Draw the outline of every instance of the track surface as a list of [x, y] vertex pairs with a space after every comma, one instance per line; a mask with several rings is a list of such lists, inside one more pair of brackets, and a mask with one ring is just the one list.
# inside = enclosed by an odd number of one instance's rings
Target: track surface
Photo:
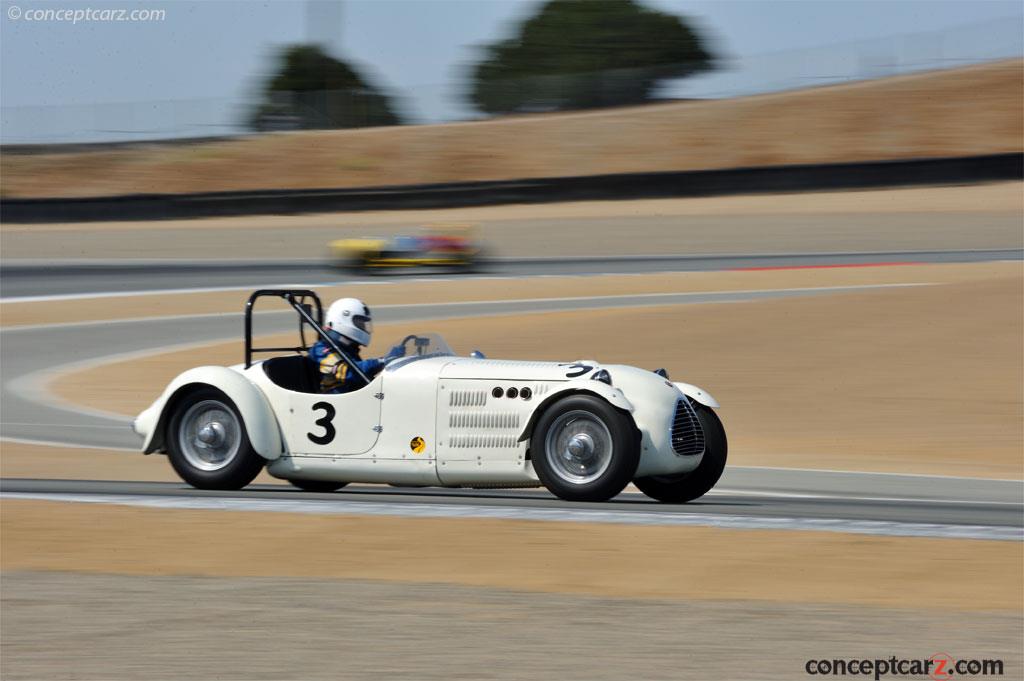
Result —
[[[7, 261], [0, 271], [0, 295], [6, 299], [12, 298], [226, 287], [255, 288], [277, 285], [320, 286], [369, 280], [374, 282], [405, 279], [430, 273], [420, 270], [373, 275], [347, 274], [320, 261], [304, 260], [270, 261], [154, 261]], [[904, 262], [927, 263], [978, 262], [997, 260], [1019, 260], [1024, 258], [1024, 249], [1010, 249], [821, 253], [813, 254], [585, 257], [581, 258], [530, 258], [491, 260], [483, 264], [479, 273], [461, 274], [439, 270], [435, 274], [465, 278], [484, 276], [497, 277], [517, 277], [555, 275], [622, 274], [783, 267], [820, 267]]]
[[[287, 487], [257, 486], [238, 493], [201, 492], [176, 483], [2, 480], [3, 495], [59, 499], [212, 508], [233, 507], [266, 510], [317, 509], [322, 512], [405, 514], [466, 515], [547, 519], [821, 529], [882, 534], [1020, 539], [1024, 530], [1024, 485], [1013, 481], [730, 467], [716, 491], [698, 502], [677, 507], [654, 504], [642, 495], [626, 493], [606, 504], [567, 504], [542, 491], [406, 490], [356, 485], [331, 495], [306, 494]], [[205, 343], [240, 337], [241, 314], [196, 317], [74, 323], [74, 343], [68, 343], [66, 327], [55, 341], [55, 326], [0, 329], [0, 369], [3, 379], [0, 421], [5, 438], [137, 450], [138, 438], [128, 430], [129, 419], [56, 403], [43, 389], [45, 382], [62, 371], [180, 344]], [[38, 265], [3, 269], [4, 296], [181, 289], [184, 274], [205, 287], [263, 285], [287, 283], [323, 284], [306, 264], [178, 264], [156, 268], [143, 264], [86, 266], [57, 275]], [[1020, 248], [1011, 250], [769, 256], [605, 258], [600, 259], [504, 261], [487, 274], [497, 276], [728, 269], [732, 268], [852, 265], [883, 262], [972, 262], [1023, 257]], [[646, 304], [709, 303], [837, 293], [864, 288], [845, 288], [635, 296], [445, 304], [377, 306], [380, 321], [402, 321]], [[257, 333], [285, 331], [295, 327], [292, 312], [258, 314]], [[39, 351], [59, 344], [62, 365], [54, 366], [53, 353]]]
[[[242, 314], [217, 314], [186, 318], [176, 317], [50, 325], [41, 327], [13, 327], [0, 330], [0, 373], [3, 377], [0, 422], [5, 437], [104, 447], [139, 448], [139, 440], [129, 429], [129, 418], [84, 412], [80, 408], [64, 409], [40, 389], [44, 383], [62, 372], [95, 363], [102, 363], [143, 351], [154, 351], [173, 345], [241, 339], [243, 324]], [[382, 323], [502, 314], [606, 308], [620, 306], [715, 303], [828, 294], [866, 289], [855, 287], [707, 293], [681, 293], [540, 300], [522, 300], [440, 304], [376, 306], [376, 318]], [[258, 313], [253, 325], [255, 335], [295, 330], [294, 311]], [[40, 352], [40, 348], [50, 348], [60, 343], [60, 365], [56, 367], [52, 352]], [[163, 386], [141, 386], [140, 390], [156, 395]], [[73, 331], [74, 344], [67, 341]]]
[[[332, 494], [302, 492], [285, 486], [258, 485], [236, 492], [194, 490], [180, 483], [37, 480], [0, 480], [0, 489], [5, 497], [191, 509], [377, 515], [414, 515], [418, 517], [474, 517], [558, 521], [582, 521], [627, 524], [706, 525], [742, 528], [829, 530], [878, 535], [954, 537], [1012, 540], [1024, 539], [1021, 523], [1020, 485], [1011, 481], [974, 487], [990, 498], [972, 501], [956, 481], [942, 478], [902, 477], [904, 497], [887, 497], [874, 492], [853, 494], [827, 490], [843, 482], [844, 474], [816, 474], [820, 488], [814, 492], [773, 491], [770, 484], [759, 484], [759, 469], [736, 469], [710, 494], [696, 502], [678, 506], [659, 504], [638, 493], [624, 493], [608, 503], [565, 503], [540, 490], [487, 491], [431, 488], [414, 490], [376, 486], [354, 485]], [[874, 476], [882, 485], [900, 476]], [[766, 476], [784, 478], [777, 469]], [[745, 476], [749, 484], [740, 484]]]

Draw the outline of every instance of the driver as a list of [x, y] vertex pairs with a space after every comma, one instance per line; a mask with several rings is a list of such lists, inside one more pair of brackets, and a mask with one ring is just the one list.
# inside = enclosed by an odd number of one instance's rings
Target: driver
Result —
[[[324, 329], [333, 341], [338, 345], [370, 380], [377, 375], [389, 361], [404, 355], [404, 348], [400, 346], [393, 347], [384, 358], [362, 360], [359, 354], [360, 347], [369, 345], [372, 334], [372, 320], [369, 308], [360, 300], [353, 298], [342, 298], [331, 304], [327, 311]], [[364, 386], [362, 379], [322, 338], [309, 349], [309, 357], [318, 363], [320, 376], [320, 393], [344, 393], [356, 390]]]

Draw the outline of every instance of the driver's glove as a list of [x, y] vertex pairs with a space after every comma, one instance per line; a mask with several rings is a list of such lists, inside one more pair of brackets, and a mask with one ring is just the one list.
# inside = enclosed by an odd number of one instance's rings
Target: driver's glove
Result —
[[385, 355], [384, 359], [385, 361], [394, 359], [402, 357], [405, 355], [405, 349], [403, 345], [397, 345], [392, 347], [389, 352]]

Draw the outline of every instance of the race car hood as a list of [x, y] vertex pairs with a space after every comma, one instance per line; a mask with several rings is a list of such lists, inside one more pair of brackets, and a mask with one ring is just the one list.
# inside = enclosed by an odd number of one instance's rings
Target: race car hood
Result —
[[601, 364], [593, 360], [580, 360], [573, 362], [549, 362], [463, 358], [453, 358], [442, 368], [440, 378], [467, 379], [507, 379], [549, 381], [563, 381], [586, 377], [601, 368]]
[[697, 402], [713, 408], [720, 407], [716, 399], [701, 388], [687, 383], [673, 382], [651, 371], [627, 365], [604, 365], [594, 360], [579, 360], [571, 362], [548, 362], [450, 357], [440, 370], [439, 379], [460, 379], [552, 381], [573, 381], [577, 379], [593, 379], [602, 369], [608, 372], [609, 387], [634, 400], [643, 399], [642, 395], [653, 396], [652, 399], [675, 399], [672, 395], [685, 394]]

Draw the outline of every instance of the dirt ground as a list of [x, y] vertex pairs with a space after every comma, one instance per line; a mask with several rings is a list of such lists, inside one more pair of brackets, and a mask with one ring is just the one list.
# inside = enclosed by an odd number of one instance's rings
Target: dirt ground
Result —
[[529, 116], [473, 123], [359, 130], [273, 134], [230, 141], [182, 146], [156, 146], [88, 152], [32, 154], [5, 153], [0, 161], [5, 197], [84, 196], [157, 192], [185, 192], [272, 188], [344, 187], [631, 172], [981, 154], [1021, 150], [1024, 124], [1021, 114], [1023, 60], [1012, 60], [964, 68], [844, 85], [727, 100], [679, 103], [584, 113]]
[[[126, 481], [180, 482], [180, 478], [173, 471], [165, 455], [143, 456], [140, 451], [129, 451], [40, 445], [0, 440], [0, 478], [77, 479]], [[288, 484], [270, 476], [264, 472], [257, 477], [253, 484]]]
[[1024, 186], [1018, 181], [967, 186], [659, 200], [587, 202], [543, 205], [518, 205], [412, 211], [230, 217], [189, 220], [31, 225], [0, 224], [0, 251], [5, 262], [29, 259], [42, 260], [179, 258], [193, 260], [259, 258], [325, 260], [328, 242], [345, 237], [386, 236], [414, 231], [419, 224], [478, 223], [479, 237], [491, 255], [513, 257], [604, 255], [848, 252], [1024, 247]]
[[70, 571], [135, 575], [278, 576], [451, 584], [543, 592], [649, 599], [744, 600], [816, 604], [848, 604], [887, 607], [935, 608], [936, 612], [967, 611], [1018, 612], [1022, 597], [1022, 553], [1017, 542], [874, 537], [821, 532], [759, 531], [472, 519], [447, 520], [350, 516], [319, 516], [250, 512], [175, 510], [17, 500], [1, 501], [4, 550], [0, 562], [3, 571]]
[[[839, 534], [409, 518], [377, 518], [164, 510], [7, 500], [0, 502], [0, 678], [11, 679], [415, 679], [789, 679], [805, 676], [802, 665], [810, 658], [954, 655], [1005, 659], [1007, 679], [1022, 677], [1024, 559], [1019, 543], [873, 537]], [[603, 361], [667, 367], [675, 379], [702, 384], [721, 400], [734, 464], [1024, 478], [1021, 392], [1024, 279], [1020, 262], [767, 272], [732, 272], [480, 282], [415, 282], [322, 290], [327, 299], [343, 290], [383, 304], [442, 301], [926, 282], [931, 286], [746, 304], [672, 306], [432, 322], [460, 351], [479, 346], [491, 356], [562, 358], [567, 348]], [[975, 248], [985, 235], [1020, 241], [1020, 184], [956, 189], [733, 199], [643, 206], [644, 214], [663, 209], [676, 226], [694, 209], [730, 222], [745, 209], [752, 217], [730, 249], [748, 243], [773, 209], [782, 224], [807, 220], [789, 231], [768, 224], [761, 236], [800, 240], [831, 207], [849, 213], [845, 235], [856, 235], [856, 221], [882, 235], [896, 223], [875, 220], [869, 203], [897, 196], [885, 210], [910, 213], [920, 238], [936, 243], [943, 226]], [[176, 480], [165, 459], [128, 452], [44, 447], [0, 442], [0, 477], [88, 477], [115, 480]], [[184, 296], [158, 295], [66, 303], [0, 304], [4, 326], [154, 315], [240, 312], [244, 291]], [[154, 396], [126, 390], [145, 371], [155, 386], [197, 361], [193, 350], [82, 371], [62, 382], [61, 395], [93, 406], [134, 414]], [[144, 232], [165, 246], [188, 232], [199, 239], [208, 223], [165, 232], [162, 227], [104, 226], [94, 233], [144, 255]], [[16, 243], [2, 226], [5, 259], [11, 243], [46, 258], [46, 239], [75, 244], [67, 226], [47, 227]], [[523, 213], [525, 224], [500, 226], [511, 242], [517, 229], [536, 235], [545, 228], [530, 207], [505, 207]], [[235, 363], [242, 353], [238, 341], [203, 350], [204, 361]], [[253, 219], [264, 233], [328, 216]], [[585, 223], [613, 206], [628, 218], [628, 205], [573, 206]], [[231, 222], [222, 232], [244, 243], [246, 225]], [[378, 340], [399, 335], [406, 325], [379, 325]], [[94, 256], [89, 235], [77, 242], [78, 257]], [[402, 220], [394, 214], [375, 216], [383, 229]], [[612, 233], [579, 228], [595, 242]], [[998, 215], [996, 228], [976, 217]]]
[[[730, 461], [737, 465], [799, 467], [1024, 479], [1020, 381], [1024, 366], [1020, 345], [1024, 330], [1024, 288], [1021, 263], [987, 264], [861, 269], [731, 274], [733, 283], [746, 274], [777, 275], [782, 282], [822, 285], [830, 277], [868, 277], [871, 282], [931, 283], [935, 285], [743, 303], [649, 307], [444, 320], [429, 324], [461, 352], [477, 347], [492, 357], [570, 360], [586, 357], [604, 362], [667, 368], [672, 377], [706, 387], [723, 405], [721, 413], [730, 437]], [[139, 393], [134, 377], [144, 373], [156, 387], [198, 362], [232, 364], [241, 360], [240, 340], [196, 349], [100, 366], [62, 377], [55, 390], [61, 397], [104, 410], [133, 415], [147, 406], [159, 390]], [[422, 329], [422, 324], [382, 325], [375, 332], [382, 348], [388, 339]]]
[[105, 575], [63, 572], [6, 572], [1, 583], [4, 616], [0, 623], [0, 676], [9, 681], [52, 679], [115, 681], [202, 679], [237, 681], [296, 679], [323, 681], [415, 679], [424, 681], [549, 679], [589, 681], [712, 679], [751, 681], [801, 678], [807, 660], [859, 657], [926, 659], [940, 650], [964, 658], [1003, 659], [1005, 678], [1020, 678], [1022, 629], [1020, 615], [1004, 612], [957, 612], [952, 618], [932, 609], [898, 609], [864, 606], [791, 604], [745, 600], [711, 601], [611, 598], [435, 584], [299, 578]]
[[806, 659], [899, 656], [923, 659], [939, 652], [1004, 660], [1010, 679], [1020, 670], [1022, 555], [1016, 542], [871, 537], [817, 532], [754, 531], [462, 519], [454, 520], [191, 511], [9, 500], [0, 502], [3, 679], [133, 679], [137, 678], [310, 679], [360, 678], [489, 679], [669, 679], [686, 678], [790, 679], [800, 675]]

